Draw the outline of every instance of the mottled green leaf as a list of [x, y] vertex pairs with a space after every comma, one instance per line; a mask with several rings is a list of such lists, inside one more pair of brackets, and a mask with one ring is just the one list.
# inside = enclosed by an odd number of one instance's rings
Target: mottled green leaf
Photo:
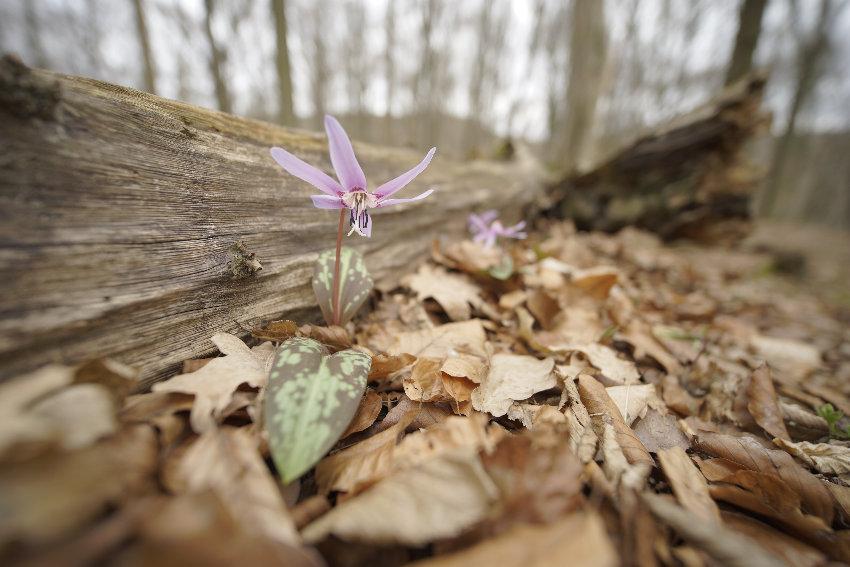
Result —
[[264, 419], [273, 458], [283, 480], [289, 482], [301, 476], [323, 457], [339, 438], [354, 416], [366, 386], [371, 360], [368, 355], [354, 350], [344, 350], [331, 355], [321, 343], [308, 338], [292, 338], [283, 343], [277, 350], [270, 374], [265, 398]]
[[[366, 267], [362, 254], [355, 249], [345, 247], [341, 249], [340, 276], [340, 299], [339, 304], [341, 315], [339, 324], [343, 325], [350, 321], [368, 297], [373, 287], [373, 281]], [[312, 282], [313, 288], [324, 317], [328, 324], [334, 324], [332, 299], [333, 293], [333, 278], [335, 263], [335, 250], [329, 250], [322, 253], [316, 261]]]

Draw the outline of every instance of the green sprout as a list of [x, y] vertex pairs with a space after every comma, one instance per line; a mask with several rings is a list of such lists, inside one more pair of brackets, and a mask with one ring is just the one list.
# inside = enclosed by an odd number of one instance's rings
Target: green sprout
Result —
[[844, 418], [843, 412], [835, 409], [829, 402], [817, 409], [817, 414], [827, 422], [829, 429], [829, 436], [838, 439], [850, 439], [850, 424], [841, 429], [839, 427], [839, 421]]

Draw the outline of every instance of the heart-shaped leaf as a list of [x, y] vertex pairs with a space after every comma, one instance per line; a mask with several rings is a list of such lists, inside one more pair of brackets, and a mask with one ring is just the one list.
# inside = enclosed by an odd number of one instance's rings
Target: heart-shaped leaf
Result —
[[333, 279], [335, 264], [335, 250], [329, 250], [322, 253], [316, 261], [312, 283], [313, 288], [324, 317], [328, 325], [335, 324], [344, 325], [351, 320], [368, 297], [373, 287], [373, 281], [366, 267], [362, 254], [353, 248], [342, 247], [340, 257], [340, 295], [339, 306], [341, 314], [339, 323], [333, 323]]
[[372, 359], [367, 355], [350, 349], [331, 354], [321, 343], [308, 338], [292, 338], [283, 343], [276, 352], [265, 395], [264, 420], [273, 459], [283, 479], [287, 483], [301, 476], [323, 457], [341, 436], [354, 416], [366, 386]]

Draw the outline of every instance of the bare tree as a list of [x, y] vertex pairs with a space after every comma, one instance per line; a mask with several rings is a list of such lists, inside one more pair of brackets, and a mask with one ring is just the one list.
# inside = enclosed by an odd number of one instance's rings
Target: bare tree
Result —
[[358, 1], [349, 1], [345, 6], [346, 19], [348, 28], [344, 43], [346, 55], [343, 64], [346, 82], [346, 90], [348, 94], [350, 106], [355, 116], [354, 129], [358, 136], [365, 136], [365, 103], [370, 74], [369, 56], [365, 40], [366, 16], [364, 4]]
[[[811, 95], [821, 71], [821, 62], [829, 47], [828, 33], [831, 16], [838, 5], [834, 0], [821, 0], [818, 10], [818, 16], [814, 29], [808, 38], [802, 40], [796, 64], [797, 78], [786, 124], [782, 134], [776, 142], [760, 205], [761, 212], [769, 214], [775, 212], [782, 174], [793, 142], [800, 112]], [[792, 7], [797, 8], [796, 3], [792, 3]]]
[[210, 52], [209, 63], [210, 72], [213, 80], [214, 88], [218, 109], [224, 112], [232, 113], [232, 99], [225, 78], [225, 67], [226, 53], [218, 44], [213, 31], [213, 23], [216, 6], [215, 0], [205, 0], [204, 30], [207, 40]]
[[135, 17], [138, 40], [142, 57], [143, 69], [143, 85], [145, 91], [155, 94], [157, 93], [155, 64], [150, 42], [150, 37], [147, 24], [144, 0], [133, 0], [133, 5]]
[[295, 125], [295, 116], [293, 106], [291, 68], [287, 37], [286, 0], [271, 0], [272, 14], [276, 35], [276, 56], [275, 60], [278, 80], [277, 99], [278, 106], [277, 113], [279, 123], [286, 125]]
[[753, 63], [753, 58], [758, 42], [761, 31], [763, 14], [768, 0], [744, 0], [739, 11], [738, 28], [733, 53], [726, 74], [724, 85], [730, 85], [751, 71]]
[[324, 116], [327, 111], [328, 87], [331, 76], [328, 64], [327, 46], [325, 42], [325, 34], [327, 33], [326, 8], [325, 0], [314, 0], [301, 19], [306, 24], [304, 28], [306, 32], [302, 42], [311, 47], [307, 54], [309, 58], [309, 80], [314, 116], [314, 128], [321, 130]]
[[560, 146], [565, 169], [570, 170], [582, 163], [590, 146], [590, 137], [602, 82], [602, 74], [607, 54], [607, 42], [603, 7], [605, 3], [594, 0], [574, 0], [571, 20], [568, 82], [562, 142]]

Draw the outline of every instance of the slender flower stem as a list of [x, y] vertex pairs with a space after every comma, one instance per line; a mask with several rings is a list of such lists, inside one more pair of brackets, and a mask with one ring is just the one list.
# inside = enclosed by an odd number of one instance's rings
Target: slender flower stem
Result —
[[339, 325], [341, 320], [341, 314], [339, 308], [339, 303], [340, 281], [341, 248], [346, 208], [341, 208], [340, 212], [337, 237], [335, 262], [333, 280], [332, 303], [333, 317], [332, 325]]

